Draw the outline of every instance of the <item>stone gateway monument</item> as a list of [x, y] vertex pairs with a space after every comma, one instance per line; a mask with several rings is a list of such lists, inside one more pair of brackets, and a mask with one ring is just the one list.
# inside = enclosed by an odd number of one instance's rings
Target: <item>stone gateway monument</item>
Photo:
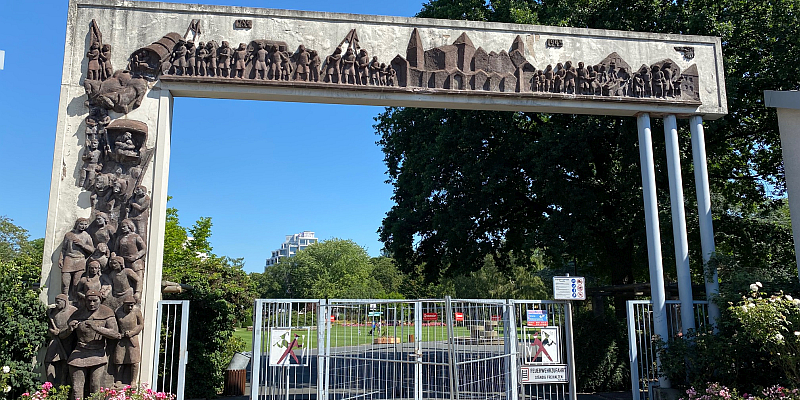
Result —
[[701, 201], [704, 255], [713, 251], [701, 120], [718, 118], [727, 112], [720, 38], [522, 25], [129, 1], [75, 0], [70, 1], [42, 276], [43, 301], [58, 304], [51, 314], [52, 341], [47, 351], [48, 379], [72, 383], [75, 398], [84, 398], [80, 389], [151, 381], [158, 328], [156, 308], [161, 296], [161, 270], [165, 222], [173, 97], [190, 97], [588, 114], [638, 117], [639, 124], [648, 243], [657, 325], [663, 324], [663, 283], [650, 125], [651, 116], [665, 119], [678, 264], [682, 298], [691, 299], [676, 124], [676, 118], [691, 118], [698, 190]]

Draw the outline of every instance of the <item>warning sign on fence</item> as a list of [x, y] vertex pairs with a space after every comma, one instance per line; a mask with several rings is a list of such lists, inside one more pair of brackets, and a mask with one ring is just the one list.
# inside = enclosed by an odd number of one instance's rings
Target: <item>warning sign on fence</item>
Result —
[[520, 383], [527, 384], [554, 383], [568, 383], [567, 365], [548, 365], [546, 366], [521, 366], [521, 374]]

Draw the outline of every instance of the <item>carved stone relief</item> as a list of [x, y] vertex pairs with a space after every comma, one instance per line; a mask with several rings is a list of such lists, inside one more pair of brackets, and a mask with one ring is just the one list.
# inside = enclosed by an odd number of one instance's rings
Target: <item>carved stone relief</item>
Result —
[[[253, 40], [248, 44], [240, 43], [234, 51], [225, 40], [220, 46], [215, 39], [195, 46], [192, 41], [183, 39], [176, 33], [169, 33], [157, 42], [134, 52], [131, 58], [132, 64], [145, 66], [132, 70], [134, 75], [153, 80], [159, 78], [155, 60], [159, 60], [163, 76], [198, 79], [220, 78], [263, 81], [267, 82], [320, 83], [370, 87], [422, 88], [445, 91], [453, 90], [501, 92], [550, 97], [564, 95], [577, 96], [637, 98], [649, 101], [699, 102], [695, 72], [693, 90], [683, 90], [689, 75], [682, 73], [675, 63], [647, 65], [647, 73], [633, 69], [616, 53], [612, 53], [602, 60], [570, 60], [538, 69], [528, 61], [523, 39], [518, 35], [507, 50], [487, 50], [475, 46], [466, 33], [462, 33], [452, 44], [429, 49], [423, 49], [421, 33], [416, 28], [412, 31], [405, 56], [399, 55], [386, 64], [361, 45], [356, 29], [351, 29], [331, 54], [319, 56], [318, 52], [301, 44], [292, 52], [286, 42], [268, 39]], [[546, 47], [560, 49], [563, 45], [563, 39], [546, 39]], [[688, 59], [693, 56], [693, 48], [676, 48]]]
[[[140, 305], [145, 265], [146, 241], [150, 212], [150, 198], [142, 180], [154, 151], [147, 146], [148, 127], [143, 122], [127, 119], [112, 120], [107, 110], [126, 113], [139, 106], [147, 88], [145, 77], [157, 76], [175, 44], [184, 39], [168, 35], [158, 42], [134, 53], [128, 66], [131, 70], [113, 70], [110, 63], [111, 46], [105, 43], [95, 20], [90, 23], [90, 39], [87, 68], [84, 83], [88, 97], [86, 104], [89, 114], [85, 119], [85, 143], [77, 185], [88, 192], [92, 209], [90, 218], [79, 218], [63, 240], [58, 263], [61, 270], [61, 292], [56, 299], [56, 304], [49, 314], [51, 340], [45, 360], [48, 380], [73, 385], [72, 398], [85, 398], [87, 389], [94, 391], [103, 386], [135, 384], [138, 378], [138, 364], [141, 358], [138, 336], [142, 329], [143, 320]], [[193, 61], [184, 67], [203, 72], [215, 69], [215, 62], [210, 65]], [[198, 21], [190, 30], [199, 32], [200, 26]]]

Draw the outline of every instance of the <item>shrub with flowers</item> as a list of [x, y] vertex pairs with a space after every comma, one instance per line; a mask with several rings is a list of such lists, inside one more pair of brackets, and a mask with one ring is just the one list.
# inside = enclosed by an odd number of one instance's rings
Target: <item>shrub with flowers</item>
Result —
[[5, 365], [0, 370], [0, 399], [7, 399], [12, 389], [9, 383], [10, 375], [11, 370], [9, 366]]
[[23, 393], [21, 399], [24, 400], [69, 400], [70, 386], [63, 386], [55, 387], [49, 382], [45, 382], [38, 391], [31, 393]]
[[736, 389], [730, 389], [718, 383], [708, 383], [706, 389], [696, 389], [692, 387], [686, 390], [686, 395], [679, 400], [800, 400], [800, 390], [796, 389], [789, 389], [776, 385], [763, 390], [758, 395], [746, 393], [739, 395]]
[[101, 388], [98, 392], [91, 395], [88, 400], [175, 400], [175, 395], [164, 392], [157, 392], [147, 387], [146, 383], [136, 386], [132, 386], [128, 385], [121, 389], [105, 388]]
[[788, 383], [795, 387], [800, 386], [800, 300], [782, 292], [768, 297], [764, 293], [760, 292], [761, 284], [757, 282], [750, 285], [751, 293], [736, 304], [729, 303], [728, 311], [740, 322], [743, 328], [742, 333], [752, 345], [770, 353], [772, 362], [784, 373]]

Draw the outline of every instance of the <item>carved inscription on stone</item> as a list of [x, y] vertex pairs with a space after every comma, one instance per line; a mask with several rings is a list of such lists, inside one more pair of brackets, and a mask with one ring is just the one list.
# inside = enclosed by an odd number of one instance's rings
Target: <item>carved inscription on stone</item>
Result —
[[674, 47], [675, 50], [683, 54], [684, 58], [688, 60], [689, 60], [693, 59], [695, 55], [694, 52], [694, 47], [688, 46], [682, 46], [678, 47]]
[[561, 39], [547, 39], [546, 42], [546, 47], [553, 48], [559, 48], [563, 47], [563, 40]]
[[252, 29], [253, 25], [253, 21], [248, 19], [238, 19], [234, 21], [234, 28], [239, 29]]

